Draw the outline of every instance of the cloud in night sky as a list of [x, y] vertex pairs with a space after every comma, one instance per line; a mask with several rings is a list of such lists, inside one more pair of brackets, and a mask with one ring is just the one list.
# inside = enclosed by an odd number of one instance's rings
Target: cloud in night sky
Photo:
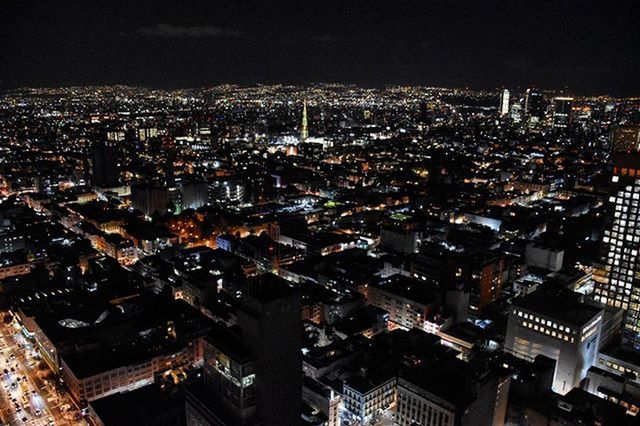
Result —
[[241, 37], [244, 35], [240, 32], [235, 30], [231, 30], [213, 26], [175, 26], [167, 24], [156, 24], [155, 26], [139, 28], [138, 32], [144, 36], [153, 37], [180, 38], [181, 37], [205, 38], [226, 37]]
[[195, 87], [227, 83], [248, 84], [264, 83], [305, 84], [316, 82], [352, 83], [367, 87], [382, 87], [388, 85], [413, 85], [467, 87], [482, 89], [539, 87], [572, 91], [576, 94], [601, 94], [640, 95], [640, 82], [637, 71], [640, 67], [640, 0], [522, 1], [476, 0], [324, 0], [320, 2], [293, 0], [109, 0], [49, 0], [45, 2], [2, 0], [0, 27], [0, 87], [106, 84], [127, 84], [162, 88]]

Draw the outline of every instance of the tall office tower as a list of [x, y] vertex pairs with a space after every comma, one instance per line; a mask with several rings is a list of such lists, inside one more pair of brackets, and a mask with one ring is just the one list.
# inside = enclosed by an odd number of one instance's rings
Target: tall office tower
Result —
[[500, 114], [502, 117], [506, 116], [509, 112], [510, 93], [508, 89], [503, 89], [500, 95], [500, 103], [499, 108]]
[[614, 129], [612, 144], [614, 166], [612, 180], [612, 188], [609, 200], [609, 222], [603, 240], [603, 262], [605, 266], [604, 276], [596, 281], [595, 300], [623, 309], [625, 313], [622, 335], [622, 345], [624, 349], [634, 352], [640, 352], [640, 283], [636, 277], [640, 272], [640, 261], [638, 254], [640, 247], [640, 146], [637, 128], [621, 129]]
[[509, 313], [505, 342], [505, 349], [524, 359], [532, 359], [541, 354], [557, 361], [552, 387], [554, 391], [563, 395], [578, 386], [597, 357], [604, 313], [602, 309], [582, 302], [580, 294], [567, 290], [540, 288], [530, 294], [515, 299]]
[[523, 115], [522, 113], [523, 109], [522, 105], [519, 103], [512, 103], [509, 114], [511, 119], [516, 123], [518, 123], [522, 121]]
[[242, 332], [243, 341], [251, 351], [255, 360], [256, 377], [257, 413], [266, 426], [295, 425], [300, 423], [301, 413], [302, 368], [302, 340], [301, 303], [299, 294], [295, 291], [282, 279], [272, 274], [264, 274], [257, 280], [248, 283], [247, 293], [238, 312], [237, 320]]
[[204, 345], [204, 381], [189, 388], [186, 397], [186, 410], [187, 426], [256, 425], [265, 426], [296, 425], [301, 423], [302, 407], [302, 338], [301, 304], [299, 295], [285, 281], [274, 275], [268, 274], [248, 283], [248, 288], [238, 311], [238, 327], [215, 331], [206, 338]]
[[92, 159], [91, 157], [92, 169], [92, 185], [105, 188], [119, 186], [119, 171], [117, 147], [113, 143], [107, 142], [96, 142], [93, 146]]
[[188, 426], [208, 426], [229, 425], [250, 426], [261, 424], [256, 415], [255, 375], [255, 361], [250, 351], [243, 343], [241, 338], [227, 329], [213, 331], [203, 340], [204, 375], [203, 382], [193, 386], [186, 393], [186, 422]]
[[306, 98], [303, 103], [302, 128], [301, 126], [301, 142], [303, 142], [307, 139], [309, 135], [308, 130], [308, 124], [307, 107], [307, 103]]
[[572, 116], [573, 98], [565, 97], [555, 97], [554, 102], [553, 128], [567, 128], [572, 122], [573, 117]]
[[525, 97], [525, 108], [524, 112], [526, 117], [534, 117], [540, 119], [544, 117], [545, 113], [544, 97], [541, 92], [533, 88], [529, 88], [526, 92]]

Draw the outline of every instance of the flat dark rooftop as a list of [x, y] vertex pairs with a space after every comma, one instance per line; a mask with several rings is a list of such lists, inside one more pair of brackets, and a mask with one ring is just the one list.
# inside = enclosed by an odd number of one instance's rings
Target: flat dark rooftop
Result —
[[285, 297], [297, 292], [297, 290], [290, 286], [287, 281], [271, 273], [265, 273], [249, 280], [247, 286], [247, 295], [249, 298], [264, 302], [270, 301]]
[[374, 285], [374, 287], [383, 290], [401, 297], [415, 301], [424, 305], [432, 304], [438, 300], [438, 289], [434, 286], [428, 283], [412, 278], [397, 274], [390, 277]]
[[347, 385], [361, 394], [365, 394], [371, 391], [377, 387], [385, 383], [394, 378], [394, 373], [387, 371], [382, 371], [375, 374], [369, 374], [366, 378], [359, 375], [354, 375], [347, 379], [345, 383]]
[[628, 363], [636, 365], [640, 365], [640, 354], [638, 353], [622, 350], [618, 345], [612, 344], [601, 350], [601, 352], [607, 355]]
[[434, 368], [415, 368], [401, 372], [400, 377], [410, 383], [455, 405], [458, 408], [464, 408], [470, 404], [475, 398], [472, 394], [465, 390], [465, 383], [457, 377], [452, 376], [449, 371], [441, 370]]
[[235, 334], [228, 329], [224, 328], [225, 329], [217, 329], [210, 332], [206, 337], [206, 341], [230, 358], [239, 364], [244, 364], [253, 360], [250, 350], [244, 345], [240, 337]]
[[176, 388], [168, 390], [161, 390], [159, 386], [149, 385], [133, 391], [111, 395], [89, 403], [105, 426], [127, 426], [150, 425], [164, 425], [169, 424], [179, 426], [186, 424], [184, 392], [180, 389]]
[[513, 305], [566, 323], [582, 327], [603, 310], [581, 302], [582, 295], [565, 289], [549, 289], [543, 287], [525, 296], [517, 298], [513, 301]]
[[183, 349], [187, 343], [175, 343], [166, 344], [158, 339], [154, 342], [148, 343], [143, 347], [138, 347], [131, 345], [116, 349], [100, 349], [87, 352], [73, 353], [68, 355], [62, 356], [62, 359], [67, 365], [78, 379], [82, 379], [123, 367], [141, 364], [144, 362], [151, 362], [153, 357], [173, 352], [177, 352]]

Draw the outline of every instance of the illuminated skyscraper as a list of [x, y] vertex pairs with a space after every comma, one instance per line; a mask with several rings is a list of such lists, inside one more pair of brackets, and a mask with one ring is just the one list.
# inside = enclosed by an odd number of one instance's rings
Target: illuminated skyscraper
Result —
[[500, 95], [500, 115], [504, 117], [505, 116], [509, 113], [509, 107], [510, 93], [508, 89], [503, 89]]
[[554, 117], [553, 126], [555, 128], [567, 128], [571, 123], [573, 118], [572, 116], [573, 98], [565, 97], [556, 97], [554, 100], [554, 112], [553, 119]]
[[301, 141], [304, 142], [308, 137], [309, 136], [308, 132], [308, 128], [307, 107], [307, 103], [305, 98], [303, 105], [302, 127], [301, 128]]
[[543, 94], [539, 91], [530, 87], [526, 92], [525, 99], [525, 116], [530, 117], [534, 117], [539, 119], [544, 117], [545, 112], [544, 99]]
[[625, 310], [622, 338], [622, 345], [626, 350], [640, 352], [640, 282], [637, 277], [640, 276], [640, 260], [638, 254], [640, 250], [640, 159], [638, 135], [632, 131], [622, 132], [614, 130], [612, 143], [614, 165], [611, 191], [609, 200], [610, 220], [603, 239], [603, 249], [605, 269], [604, 276], [596, 280], [595, 300]]

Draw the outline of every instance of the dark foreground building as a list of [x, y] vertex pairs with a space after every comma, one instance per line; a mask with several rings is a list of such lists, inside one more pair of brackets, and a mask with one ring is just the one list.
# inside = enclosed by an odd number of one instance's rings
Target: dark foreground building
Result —
[[205, 362], [204, 382], [188, 391], [186, 407], [187, 425], [198, 426], [213, 425], [295, 425], [300, 423], [301, 409], [302, 370], [301, 341], [301, 308], [299, 295], [286, 284], [274, 275], [268, 275], [248, 284], [248, 290], [238, 314], [238, 326], [214, 332], [205, 341]]

